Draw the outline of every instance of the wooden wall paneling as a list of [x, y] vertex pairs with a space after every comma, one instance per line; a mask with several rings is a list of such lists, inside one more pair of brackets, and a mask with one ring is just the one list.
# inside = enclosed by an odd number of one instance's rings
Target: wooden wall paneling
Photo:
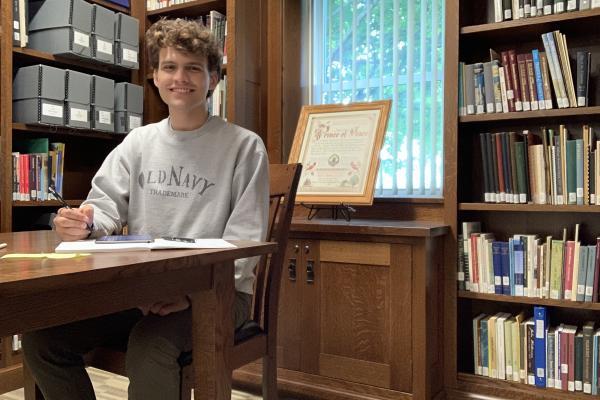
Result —
[[[229, 104], [234, 108], [227, 110], [232, 112], [228, 117], [231, 121], [260, 135], [266, 143], [265, 134], [265, 117], [261, 115], [265, 107], [261, 103], [264, 89], [262, 79], [265, 66], [264, 54], [263, 33], [266, 28], [264, 0], [252, 0], [236, 1], [228, 0], [228, 21], [229, 19], [231, 10], [229, 6], [233, 4], [234, 14], [234, 23], [228, 22], [228, 35], [233, 35], [230, 39], [228, 50], [228, 83], [235, 82], [233, 87], [228, 87], [228, 95], [232, 91], [233, 101]], [[234, 49], [232, 69], [234, 71], [234, 76], [229, 77], [230, 49]]]
[[0, 5], [0, 91], [2, 94], [0, 97], [0, 232], [7, 232], [11, 231], [12, 213], [12, 159], [11, 155], [12, 149], [12, 70], [13, 66], [12, 59], [12, 1], [3, 1]]
[[459, 38], [459, 0], [447, 0], [445, 5], [444, 82], [447, 82], [444, 86], [444, 216], [443, 221], [450, 227], [450, 231], [444, 240], [444, 268], [442, 274], [444, 281], [443, 289], [444, 303], [443, 313], [444, 317], [443, 329], [444, 333], [443, 356], [444, 386], [456, 388], [456, 331], [457, 327], [456, 322], [457, 311], [456, 290], [457, 218], [457, 149], [458, 89], [452, 82], [457, 82], [458, 70]]
[[282, 161], [287, 162], [292, 144], [302, 104], [308, 104], [309, 100], [305, 94], [307, 78], [303, 78], [302, 66], [308, 63], [302, 61], [302, 48], [308, 44], [303, 42], [303, 34], [307, 28], [303, 25], [304, 19], [302, 1], [284, 1], [282, 16], [283, 20], [282, 27], [283, 44], [282, 49], [282, 93], [280, 99], [274, 98], [269, 104], [277, 102], [281, 104], [282, 115], [281, 120], [281, 153]]
[[270, 163], [279, 163], [283, 162], [282, 155], [282, 72], [283, 20], [282, 14], [284, 6], [284, 0], [267, 0], [267, 8], [266, 57], [267, 60], [264, 79], [266, 90], [266, 101], [262, 101], [266, 109], [266, 114], [267, 120], [265, 137]]
[[237, 53], [236, 38], [239, 28], [237, 27], [236, 0], [226, 0], [227, 22], [226, 50], [227, 56], [227, 89], [226, 93], [227, 113], [228, 120], [237, 123], [236, 115], [237, 83], [237, 72], [236, 68], [237, 62]]

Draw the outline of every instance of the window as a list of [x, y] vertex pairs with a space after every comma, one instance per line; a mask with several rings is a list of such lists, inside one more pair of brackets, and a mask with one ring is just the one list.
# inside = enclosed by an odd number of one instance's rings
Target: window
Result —
[[393, 101], [385, 140], [380, 156], [380, 162], [375, 195], [379, 197], [411, 196], [438, 197], [442, 194], [443, 150], [443, 72], [444, 14], [445, 0], [312, 0], [310, 7], [311, 38], [310, 43], [310, 95], [312, 104], [344, 103], [388, 99]]

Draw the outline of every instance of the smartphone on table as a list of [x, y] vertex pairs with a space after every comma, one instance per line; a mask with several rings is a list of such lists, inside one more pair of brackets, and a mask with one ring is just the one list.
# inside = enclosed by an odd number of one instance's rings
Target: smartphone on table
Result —
[[95, 243], [100, 244], [107, 244], [130, 243], [149, 243], [155, 240], [149, 235], [141, 234], [136, 235], [113, 235], [103, 236], [97, 239], [96, 239]]

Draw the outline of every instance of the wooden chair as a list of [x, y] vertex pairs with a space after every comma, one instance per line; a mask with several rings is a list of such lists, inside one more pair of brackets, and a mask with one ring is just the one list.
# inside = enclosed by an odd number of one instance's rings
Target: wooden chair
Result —
[[[263, 367], [262, 391], [264, 400], [277, 400], [277, 369], [276, 354], [278, 305], [280, 284], [288, 236], [301, 169], [301, 164], [271, 164], [270, 169], [270, 208], [267, 240], [278, 243], [278, 250], [270, 255], [262, 258], [256, 269], [256, 280], [251, 318], [235, 331], [234, 344], [231, 354], [231, 371], [261, 358]], [[99, 348], [85, 355], [86, 364], [101, 369], [125, 376], [125, 348]], [[190, 400], [193, 381], [193, 361], [190, 352], [182, 353], [178, 361], [182, 367], [181, 377], [182, 381], [180, 400]], [[25, 399], [44, 399], [24, 366], [25, 378]]]

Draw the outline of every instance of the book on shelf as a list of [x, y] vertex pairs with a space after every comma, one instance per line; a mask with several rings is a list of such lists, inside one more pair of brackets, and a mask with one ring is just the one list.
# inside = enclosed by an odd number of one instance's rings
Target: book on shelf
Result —
[[22, 201], [39, 201], [52, 200], [54, 197], [49, 193], [48, 188], [49, 184], [54, 182], [58, 193], [62, 195], [64, 165], [65, 143], [49, 143], [48, 138], [38, 138], [39, 139], [16, 140], [13, 147], [12, 158], [13, 173], [12, 174], [13, 200]]
[[563, 231], [562, 238], [556, 238], [551, 235], [521, 234], [510, 235], [507, 240], [499, 240], [494, 233], [482, 232], [480, 223], [471, 221], [463, 223], [458, 256], [458, 286], [459, 290], [491, 294], [583, 302], [597, 302], [599, 260], [598, 253], [600, 238], [593, 244], [580, 243], [579, 234], [579, 224], [575, 225], [573, 237], [568, 237], [566, 227]]
[[600, 7], [600, 0], [491, 0], [493, 4], [488, 5], [487, 23], [496, 23], [511, 20], [516, 20], [525, 18], [540, 17], [546, 15], [550, 15], [589, 9]]
[[533, 306], [533, 317], [525, 310], [516, 315], [503, 312], [492, 314], [480, 313], [472, 318], [471, 327], [473, 346], [473, 374], [496, 379], [517, 382], [542, 388], [550, 388], [577, 393], [597, 394], [599, 381], [598, 372], [600, 329], [596, 329], [594, 321], [587, 321], [581, 326], [563, 323], [552, 326], [550, 315], [551, 310], [544, 306]]
[[557, 205], [597, 205], [600, 199], [596, 195], [596, 182], [600, 181], [598, 174], [600, 160], [596, 152], [598, 145], [593, 128], [590, 124], [584, 124], [581, 129], [581, 137], [571, 139], [571, 134], [563, 124], [559, 126], [558, 135], [553, 128], [541, 127], [539, 135], [526, 130], [520, 133], [514, 132], [480, 133], [479, 143], [482, 167], [483, 202], [548, 204]]

